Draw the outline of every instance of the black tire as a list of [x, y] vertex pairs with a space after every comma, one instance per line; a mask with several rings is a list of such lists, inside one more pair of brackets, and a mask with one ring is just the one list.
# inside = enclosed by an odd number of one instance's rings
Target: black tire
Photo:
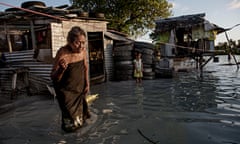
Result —
[[126, 70], [133, 70], [133, 66], [134, 68], [133, 64], [121, 64], [117, 63], [116, 65], [115, 63], [115, 69], [118, 70], [123, 70], [121, 71]]
[[155, 72], [143, 72], [143, 76], [147, 76], [145, 77], [151, 76], [155, 77]]
[[114, 56], [114, 60], [117, 62], [118, 61], [133, 61], [133, 60], [132, 56], [123, 56], [125, 57], [121, 56]]
[[89, 13], [87, 12], [79, 12], [78, 15], [80, 17], [89, 17]]
[[134, 51], [139, 52], [143, 54], [153, 55], [154, 51], [152, 49], [142, 48], [134, 48]]
[[145, 67], [144, 72], [147, 73], [153, 72], [153, 69], [151, 68], [146, 68]]
[[28, 8], [32, 6], [38, 5], [39, 6], [45, 6], [47, 5], [43, 2], [39, 1], [26, 1], [28, 2], [23, 2], [21, 5], [22, 8]]
[[133, 46], [131, 45], [124, 45], [120, 46], [116, 46], [114, 47], [114, 51], [132, 51], [133, 50]]
[[130, 57], [128, 56], [132, 56], [132, 52], [130, 51], [114, 51], [114, 56], [123, 56], [123, 57], [125, 56]]
[[105, 18], [105, 17], [104, 13], [95, 13], [95, 17], [98, 18]]
[[154, 51], [151, 49], [142, 49], [142, 53], [144, 54], [153, 55]]
[[143, 64], [146, 65], [151, 65], [153, 63], [151, 59], [147, 60], [143, 60]]
[[143, 65], [144, 69], [147, 68], [153, 68], [152, 64], [145, 64]]
[[152, 55], [144, 55], [143, 54], [142, 59], [143, 64], [151, 64], [149, 65], [153, 64], [153, 59]]
[[9, 8], [5, 9], [5, 11], [6, 12], [19, 11], [21, 9], [15, 8]]

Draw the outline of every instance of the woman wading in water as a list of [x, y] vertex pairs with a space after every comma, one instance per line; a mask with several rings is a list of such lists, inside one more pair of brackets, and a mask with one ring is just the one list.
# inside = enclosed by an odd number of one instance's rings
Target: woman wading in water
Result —
[[76, 130], [81, 127], [86, 119], [90, 117], [86, 100], [86, 95], [89, 91], [88, 68], [87, 52], [85, 47], [86, 39], [86, 35], [83, 29], [75, 25], [68, 33], [67, 40], [67, 44], [59, 49], [56, 55], [51, 75], [54, 84], [54, 88], [56, 92], [59, 105], [62, 112], [62, 129], [67, 132], [72, 132]]

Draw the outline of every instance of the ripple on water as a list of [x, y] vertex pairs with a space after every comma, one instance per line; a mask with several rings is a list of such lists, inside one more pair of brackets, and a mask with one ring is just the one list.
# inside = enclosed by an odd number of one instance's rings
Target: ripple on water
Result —
[[[168, 79], [144, 80], [142, 86], [137, 86], [134, 81], [108, 82], [97, 86], [92, 93], [100, 93], [100, 98], [95, 103], [96, 109], [112, 109], [111, 113], [102, 114], [102, 118], [99, 119], [99, 123], [93, 131], [91, 131], [85, 143], [139, 143], [140, 134], [136, 132], [139, 127], [145, 134], [149, 136], [155, 132], [157, 136], [153, 138], [160, 139], [160, 143], [170, 142], [164, 138], [172, 135], [171, 139], [177, 140], [176, 135], [182, 134], [186, 131], [198, 135], [208, 134], [208, 127], [215, 129], [220, 129], [224, 136], [229, 135], [229, 131], [222, 130], [223, 125], [226, 126], [239, 126], [239, 94], [240, 85], [236, 80], [232, 80], [233, 76], [228, 75], [237, 75], [234, 73], [226, 73], [227, 70], [223, 67], [215, 69], [214, 67], [210, 67], [210, 73], [204, 73], [204, 79], [199, 78], [198, 73], [181, 73], [176, 78]], [[211, 131], [211, 139], [218, 136], [217, 132]], [[178, 130], [173, 133], [171, 130], [173, 126]], [[212, 143], [212, 141], [208, 139], [209, 140], [202, 143]], [[201, 141], [202, 137], [197, 140]]]
[[[135, 81], [109, 82], [97, 85], [91, 87], [91, 93], [99, 93], [99, 98], [92, 104], [91, 109], [98, 117], [95, 123], [91, 125], [85, 133], [64, 134], [61, 130], [60, 126], [61, 122], [61, 114], [57, 104], [55, 105], [46, 104], [46, 102], [36, 101], [32, 103], [27, 107], [20, 107], [11, 115], [5, 116], [6, 119], [1, 118], [0, 138], [6, 142], [12, 143], [11, 139], [19, 140], [20, 143], [27, 143], [39, 141], [44, 137], [45, 143], [79, 143], [83, 144], [128, 143], [147, 143], [137, 130], [141, 129], [142, 133], [147, 136], [160, 143], [171, 144], [178, 143], [191, 144], [196, 142], [205, 144], [220, 143], [227, 141], [240, 141], [239, 134], [240, 118], [240, 75], [232, 71], [236, 67], [224, 66], [218, 67], [217, 64], [210, 64], [206, 66], [210, 72], [203, 72], [203, 78], [199, 78], [199, 73], [194, 72], [184, 73], [179, 73], [175, 78], [169, 79], [144, 80], [142, 85], [136, 85]], [[29, 140], [29, 137], [33, 138]]]

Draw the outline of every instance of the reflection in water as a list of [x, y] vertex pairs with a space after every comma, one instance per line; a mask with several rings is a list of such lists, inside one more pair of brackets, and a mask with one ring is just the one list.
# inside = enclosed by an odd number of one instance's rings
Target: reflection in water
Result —
[[[198, 72], [183, 73], [179, 73], [178, 76], [172, 79], [159, 79], [151, 81], [144, 81], [142, 86], [137, 86], [134, 81], [110, 82], [96, 86], [93, 90], [94, 92], [98, 92], [102, 95], [102, 99], [97, 102], [97, 107], [101, 109], [101, 104], [109, 100], [114, 103], [119, 108], [109, 116], [117, 119], [116, 114], [119, 118], [119, 123], [113, 128], [109, 130], [109, 134], [116, 133], [117, 129], [121, 131], [123, 126], [125, 127], [130, 125], [136, 129], [141, 128], [147, 135], [155, 134], [155, 139], [162, 138], [161, 143], [175, 143], [170, 140], [166, 142], [164, 137], [158, 135], [153, 131], [158, 131], [158, 133], [165, 134], [154, 128], [164, 125], [166, 126], [161, 130], [168, 131], [168, 136], [173, 136], [175, 140], [179, 140], [175, 136], [180, 134], [170, 131], [169, 131], [174, 124], [175, 129], [181, 133], [186, 133], [186, 131], [190, 131], [195, 134], [204, 131], [208, 140], [202, 140], [202, 143], [213, 143], [214, 136], [219, 137], [217, 133], [218, 125], [223, 132], [222, 125], [231, 126], [239, 126], [240, 104], [240, 98], [239, 94], [240, 84], [239, 82], [240, 78], [238, 74], [234, 69], [234, 66], [222, 66], [218, 63], [209, 63], [203, 73], [203, 78], [200, 78]], [[128, 136], [134, 133], [132, 137], [133, 138], [137, 135], [133, 129], [129, 127], [128, 132]], [[220, 137], [224, 138], [231, 131], [227, 130]], [[217, 131], [211, 132], [205, 131], [211, 127]], [[234, 132], [233, 135], [228, 137], [233, 137], [233, 141], [237, 139], [239, 142], [239, 138], [234, 136]], [[145, 124], [149, 124], [149, 128], [143, 128]], [[191, 142], [191, 138], [187, 138], [183, 135], [180, 136], [187, 139]], [[121, 135], [120, 136], [117, 143], [123, 139]], [[144, 120], [144, 125], [140, 122]], [[199, 123], [202, 127], [197, 127]], [[182, 126], [182, 124], [190, 126]], [[117, 132], [118, 137], [120, 132]], [[235, 132], [239, 133], [239, 130]], [[134, 142], [138, 142], [136, 139]], [[183, 142], [190, 143], [185, 141]]]
[[203, 74], [203, 78], [200, 78], [198, 72], [180, 73], [174, 78], [168, 79], [145, 80], [142, 85], [136, 85], [135, 80], [129, 81], [109, 82], [93, 86], [91, 89], [92, 94], [98, 93], [99, 97], [91, 107], [91, 111], [98, 116], [95, 123], [84, 129], [85, 132], [81, 131], [73, 134], [65, 134], [60, 131], [60, 111], [57, 104], [49, 104], [45, 101], [35, 101], [29, 105], [24, 107], [20, 107], [11, 114], [0, 118], [0, 143], [11, 143], [16, 144], [13, 141], [20, 143], [37, 143], [41, 140], [45, 143], [54, 144], [52, 143], [91, 144], [139, 144], [150, 143], [144, 137], [139, 134], [138, 129], [151, 140], [160, 144], [208, 144], [239, 143], [240, 139], [239, 135], [240, 131], [240, 77], [235, 66], [220, 65], [225, 58], [221, 56], [220, 63], [211, 63], [207, 64]]
[[133, 97], [134, 95], [137, 99], [137, 105], [139, 110], [143, 110], [143, 103], [144, 97], [143, 92], [144, 94], [144, 87], [142, 86], [136, 86], [135, 89]]
[[[219, 66], [218, 67], [209, 65], [211, 66], [208, 68], [214, 68], [216, 72], [211, 75], [215, 75], [218, 79], [219, 80], [215, 83], [216, 89], [216, 95], [215, 100], [217, 104], [216, 110], [215, 108], [214, 111], [218, 115], [220, 115], [229, 116], [225, 119], [221, 119], [220, 122], [226, 124], [230, 124], [233, 126], [239, 126], [240, 120], [236, 117], [239, 117], [240, 113], [240, 88], [240, 84], [239, 82], [240, 78], [237, 69], [235, 65], [231, 65]], [[227, 63], [226, 61], [226, 57], [222, 56], [221, 59], [223, 64]], [[210, 111], [213, 112], [213, 110]]]

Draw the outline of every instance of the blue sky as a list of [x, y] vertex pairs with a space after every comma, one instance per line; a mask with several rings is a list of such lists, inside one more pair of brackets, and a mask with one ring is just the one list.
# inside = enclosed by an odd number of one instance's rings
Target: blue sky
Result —
[[[178, 16], [192, 14], [203, 13], [207, 14], [205, 18], [211, 22], [216, 24], [224, 28], [229, 28], [235, 25], [240, 23], [240, 0], [169, 0], [169, 2], [173, 4], [173, 17]], [[43, 1], [48, 6], [59, 6], [65, 4], [70, 4], [69, 0], [55, 0], [57, 1], [49, 0], [40, 0]], [[236, 27], [230, 31], [228, 31], [228, 37], [234, 40], [239, 40], [240, 38], [240, 26]], [[2, 3], [5, 3], [20, 7], [22, 2], [28, 1], [30, 0], [1, 0]], [[221, 34], [217, 36], [216, 43], [226, 41], [225, 34]], [[4, 11], [7, 7], [0, 4], [0, 11]], [[141, 38], [144, 40], [148, 40], [148, 36], [145, 36]]]

